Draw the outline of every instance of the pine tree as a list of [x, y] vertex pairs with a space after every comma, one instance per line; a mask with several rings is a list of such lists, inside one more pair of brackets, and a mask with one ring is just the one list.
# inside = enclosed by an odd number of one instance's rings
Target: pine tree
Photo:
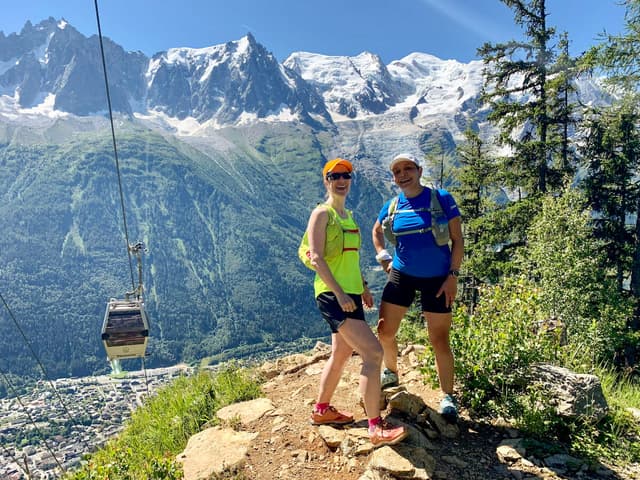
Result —
[[555, 62], [551, 69], [552, 76], [549, 81], [549, 116], [551, 120], [549, 140], [549, 148], [553, 151], [555, 169], [550, 173], [558, 176], [550, 183], [557, 184], [565, 183], [572, 178], [576, 170], [576, 155], [571, 136], [576, 127], [578, 109], [574, 99], [577, 92], [575, 81], [578, 74], [577, 63], [576, 59], [572, 58], [569, 53], [569, 40], [566, 32], [560, 36], [558, 45], [559, 53]]
[[546, 21], [547, 14], [545, 0], [501, 0], [510, 8], [514, 10], [516, 23], [524, 28], [528, 41], [511, 41], [497, 45], [485, 44], [478, 51], [485, 64], [485, 85], [481, 99], [492, 107], [488, 119], [501, 127], [497, 140], [500, 145], [511, 147], [511, 154], [504, 158], [503, 168], [508, 186], [525, 188], [526, 194], [545, 193], [548, 189], [551, 150], [548, 144], [548, 132], [552, 122], [548, 96], [549, 66], [554, 60], [554, 53], [549, 44], [555, 33], [555, 29], [547, 26]]
[[628, 91], [636, 91], [640, 80], [640, 0], [625, 0], [622, 4], [626, 7], [625, 18], [625, 33], [618, 35], [603, 35], [603, 43], [591, 50], [587, 56], [587, 63], [591, 66], [597, 65], [607, 71], [607, 75], [610, 82], [623, 88]]
[[[609, 133], [618, 143], [612, 144], [610, 156], [625, 164], [625, 169], [635, 173], [639, 165], [640, 149], [640, 115], [638, 107], [640, 76], [640, 0], [625, 0], [622, 4], [626, 7], [624, 33], [619, 35], [603, 35], [603, 42], [585, 55], [584, 63], [590, 67], [603, 69], [607, 74], [609, 83], [613, 85], [616, 93], [624, 95], [624, 99], [611, 112], [612, 120], [604, 131]], [[619, 364], [635, 369], [640, 361], [640, 348], [638, 344], [640, 333], [640, 198], [638, 180], [633, 176], [628, 182], [627, 202], [619, 207], [625, 212], [635, 216], [635, 226], [631, 230], [625, 222], [624, 237], [620, 231], [620, 244], [614, 249], [625, 254], [626, 268], [630, 262], [630, 290], [635, 303], [634, 315], [627, 323], [629, 337], [620, 355]], [[620, 269], [624, 267], [618, 263], [618, 283], [620, 288]]]
[[[587, 175], [583, 182], [590, 203], [595, 213], [595, 236], [604, 241], [608, 265], [612, 266], [618, 290], [622, 292], [625, 288], [625, 280], [630, 277], [630, 290], [635, 302], [634, 316], [628, 319], [629, 338], [625, 341], [617, 363], [630, 367], [637, 365], [639, 352], [636, 335], [640, 328], [640, 187], [636, 172], [640, 165], [640, 113], [636, 101], [627, 101], [600, 112], [588, 121], [583, 152], [586, 160]], [[628, 223], [627, 219], [635, 215], [635, 226]]]
[[596, 214], [595, 221], [595, 237], [604, 240], [608, 264], [612, 264], [619, 291], [623, 290], [624, 279], [631, 270], [632, 258], [636, 243], [633, 230], [627, 222], [628, 216], [638, 214], [639, 188], [636, 172], [640, 164], [640, 132], [637, 125], [640, 115], [634, 102], [626, 102], [594, 113], [586, 122], [585, 142], [582, 152], [586, 169], [586, 176], [583, 183], [589, 202]]
[[498, 277], [518, 267], [512, 261], [517, 250], [526, 244], [526, 233], [530, 222], [540, 208], [540, 197], [549, 192], [559, 192], [573, 172], [573, 149], [570, 142], [574, 119], [573, 102], [575, 71], [573, 61], [568, 54], [568, 39], [565, 34], [559, 41], [560, 56], [552, 43], [555, 37], [555, 29], [546, 24], [547, 13], [545, 0], [501, 0], [514, 12], [515, 22], [525, 30], [525, 40], [492, 45], [487, 43], [477, 50], [485, 64], [482, 100], [491, 107], [488, 119], [500, 129], [495, 141], [498, 147], [507, 147], [507, 153], [496, 161], [495, 186], [503, 188], [509, 199], [502, 209], [489, 212], [483, 222], [483, 230], [486, 240], [492, 239], [493, 243], [488, 245], [497, 260], [491, 269]]
[[485, 144], [477, 133], [469, 128], [465, 133], [465, 140], [457, 149], [459, 166], [452, 172], [458, 182], [452, 190], [455, 195], [462, 214], [465, 243], [465, 271], [470, 277], [469, 282], [474, 285], [479, 282], [490, 283], [497, 283], [506, 275], [517, 271], [517, 266], [513, 261], [515, 252], [525, 244], [526, 229], [530, 220], [535, 213], [537, 203], [534, 197], [529, 197], [512, 202], [501, 187], [498, 177], [500, 173], [495, 167], [496, 158], [490, 154], [491, 146]]
[[462, 215], [465, 232], [465, 249], [469, 257], [473, 255], [476, 246], [480, 243], [483, 229], [480, 224], [485, 213], [495, 205], [489, 193], [494, 184], [494, 163], [478, 133], [471, 129], [467, 129], [464, 134], [466, 140], [457, 147], [458, 158], [460, 166], [455, 169], [454, 174], [459, 184], [453, 189]]
[[491, 227], [485, 225], [485, 214], [490, 210], [496, 210], [495, 194], [491, 196], [494, 189], [494, 162], [482, 140], [477, 132], [469, 128], [464, 133], [465, 140], [457, 148], [459, 166], [452, 171], [458, 182], [453, 191], [462, 215], [462, 221], [465, 240], [465, 276], [463, 280], [462, 297], [472, 312], [477, 301], [477, 287], [480, 279], [486, 279], [493, 276], [487, 269], [487, 265], [494, 265], [493, 252], [485, 234]]
[[452, 175], [455, 158], [455, 142], [449, 134], [435, 135], [424, 143], [425, 148], [430, 152], [424, 156], [424, 165], [428, 168], [424, 169], [431, 172], [430, 184], [438, 188], [449, 188], [456, 182]]

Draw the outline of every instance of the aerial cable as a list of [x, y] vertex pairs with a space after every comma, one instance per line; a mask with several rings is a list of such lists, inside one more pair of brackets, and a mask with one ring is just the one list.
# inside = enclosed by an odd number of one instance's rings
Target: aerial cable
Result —
[[150, 394], [148, 380], [146, 369], [145, 360], [145, 356], [141, 357], [142, 362], [143, 370], [145, 380], [145, 384], [147, 396], [148, 398]]
[[64, 475], [66, 471], [48, 444], [45, 436], [39, 428], [37, 424], [23, 403], [19, 395], [6, 375], [0, 370], [0, 374], [4, 381], [9, 387], [18, 402], [22, 408], [25, 414], [36, 431], [41, 437], [44, 445], [46, 449], [53, 458], [55, 462]]
[[[102, 337], [109, 359], [112, 360], [112, 354], [116, 351], [121, 351], [121, 358], [132, 358], [136, 356], [143, 358], [142, 367], [144, 371], [146, 380], [146, 370], [144, 360], [148, 334], [148, 325], [143, 307], [142, 292], [143, 292], [142, 281], [141, 253], [145, 248], [142, 242], [132, 245], [129, 240], [124, 199], [113, 117], [113, 110], [111, 100], [98, 4], [98, 0], [94, 1], [98, 34], [110, 123], [113, 148], [119, 189], [120, 202], [132, 287], [132, 291], [125, 294], [126, 301], [119, 301], [113, 298], [108, 304], [102, 331]], [[138, 286], [135, 285], [132, 258], [132, 253], [136, 253], [138, 268]], [[129, 323], [139, 327], [136, 332], [131, 332]], [[129, 302], [129, 295], [135, 295], [136, 301]], [[124, 340], [122, 348], [115, 346], [120, 340]], [[130, 345], [135, 345], [133, 353], [129, 351]]]
[[[11, 458], [14, 463], [21, 469], [27, 478], [31, 478], [28, 471], [28, 464], [26, 458], [24, 458], [24, 468], [18, 460], [14, 454], [14, 453], [9, 451], [5, 444], [6, 443], [0, 434], [0, 446], [2, 450], [6, 456]], [[5, 379], [5, 383], [9, 386], [8, 378], [1, 370], [0, 373]], [[13, 390], [12, 386], [9, 387]]]
[[[36, 361], [43, 374], [44, 378], [49, 385], [56, 396], [68, 419], [77, 427], [78, 425], [74, 419], [57, 389], [50, 378], [42, 362], [32, 346], [23, 330], [20, 326], [17, 320], [5, 299], [0, 292], [0, 298], [15, 326], [29, 349], [32, 356]], [[84, 412], [88, 419], [92, 417], [86, 410]], [[84, 441], [86, 447], [90, 448], [88, 444]]]
[[25, 474], [26, 478], [29, 478], [28, 467], [27, 463], [25, 458], [25, 467], [23, 467], [14, 454], [8, 450], [5, 446], [5, 441], [0, 433], [0, 447], [6, 456], [10, 458], [20, 469]]
[[132, 289], [136, 290], [134, 279], [134, 275], [132, 261], [125, 209], [123, 192], [116, 141], [111, 100], [105, 57], [100, 21], [98, 5], [98, 0], [94, 0], [99, 42], [101, 55], [107, 100], [110, 122], [112, 140], [119, 190], [122, 217], [129, 264]]

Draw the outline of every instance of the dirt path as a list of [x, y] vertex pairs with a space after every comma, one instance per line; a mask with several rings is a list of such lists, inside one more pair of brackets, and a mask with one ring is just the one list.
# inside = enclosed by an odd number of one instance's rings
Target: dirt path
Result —
[[[275, 414], [265, 416], [245, 429], [259, 434], [250, 450], [245, 467], [233, 479], [238, 480], [269, 480], [273, 479], [294, 480], [328, 480], [391, 479], [396, 477], [386, 476], [372, 477], [364, 475], [371, 460], [372, 452], [353, 455], [344, 454], [341, 448], [329, 448], [316, 427], [309, 424], [309, 417], [316, 393], [320, 373], [327, 355], [317, 355], [313, 361], [309, 356], [295, 355], [266, 365], [263, 370], [281, 373], [266, 383], [263, 390], [276, 408]], [[601, 465], [593, 471], [584, 466], [578, 472], [559, 467], [554, 469], [545, 467], [543, 461], [529, 456], [516, 462], [502, 461], [496, 451], [501, 442], [520, 436], [516, 430], [473, 421], [463, 409], [459, 423], [460, 433], [456, 438], [439, 437], [431, 439], [433, 445], [429, 452], [435, 460], [435, 468], [429, 478], [458, 480], [489, 479], [640, 479], [638, 472], [618, 472]], [[366, 418], [363, 409], [358, 405], [359, 397], [357, 389], [360, 364], [360, 358], [355, 356], [349, 361], [332, 402], [336, 407], [353, 412], [357, 423], [365, 436]], [[441, 394], [424, 385], [416, 367], [418, 362], [416, 355], [412, 353], [400, 358], [400, 372], [406, 372], [400, 380], [412, 394], [419, 395], [428, 406], [437, 409]], [[411, 476], [406, 478], [425, 478]]]

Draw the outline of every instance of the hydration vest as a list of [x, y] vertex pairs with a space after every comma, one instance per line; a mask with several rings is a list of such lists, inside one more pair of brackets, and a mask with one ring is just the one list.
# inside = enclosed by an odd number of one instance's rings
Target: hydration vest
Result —
[[[341, 224], [338, 218], [338, 213], [331, 206], [324, 204], [324, 206], [328, 212], [328, 220], [326, 228], [326, 233], [323, 257], [327, 260], [334, 259], [346, 251], [355, 251], [359, 250], [360, 242], [360, 233], [359, 229], [344, 229]], [[315, 270], [311, 263], [308, 235], [308, 231], [305, 231], [298, 248], [298, 257], [305, 266], [310, 269]], [[358, 234], [358, 246], [345, 248], [344, 241], [345, 233]], [[351, 211], [347, 209], [348, 218], [352, 217]]]
[[410, 234], [418, 234], [432, 232], [435, 242], [439, 246], [443, 246], [448, 244], [450, 239], [448, 224], [448, 220], [441, 203], [440, 196], [435, 188], [430, 188], [431, 196], [429, 208], [422, 208], [414, 210], [402, 210], [403, 212], [410, 211], [431, 211], [431, 226], [419, 229], [410, 230], [401, 232], [393, 232], [393, 225], [394, 218], [397, 213], [397, 204], [400, 196], [394, 197], [391, 201], [388, 208], [388, 214], [382, 222], [382, 227], [385, 238], [392, 245], [397, 245], [397, 237]]

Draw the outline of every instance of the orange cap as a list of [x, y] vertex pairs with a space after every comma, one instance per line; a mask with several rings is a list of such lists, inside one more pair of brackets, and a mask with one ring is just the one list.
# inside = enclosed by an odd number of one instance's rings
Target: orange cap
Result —
[[328, 161], [323, 168], [323, 178], [328, 173], [332, 172], [334, 168], [340, 165], [346, 168], [348, 173], [353, 171], [353, 167], [350, 161], [340, 158], [335, 158], [335, 159]]

